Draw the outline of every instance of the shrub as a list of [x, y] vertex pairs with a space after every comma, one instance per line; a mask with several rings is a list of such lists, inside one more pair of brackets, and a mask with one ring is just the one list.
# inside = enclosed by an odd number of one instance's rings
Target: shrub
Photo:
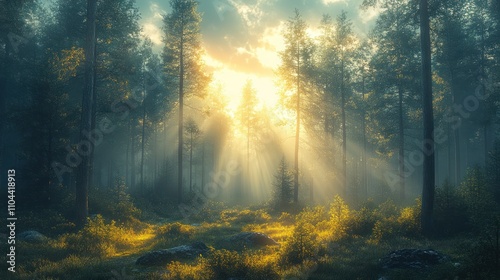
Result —
[[469, 229], [468, 220], [467, 209], [462, 197], [457, 194], [457, 190], [447, 181], [441, 187], [436, 189], [435, 197], [434, 218], [435, 224], [440, 226], [436, 227], [435, 228], [437, 236], [443, 236], [441, 237], [451, 236], [460, 233]]
[[212, 273], [215, 279], [223, 279], [245, 277], [249, 269], [246, 267], [244, 257], [235, 251], [229, 251], [224, 249], [222, 250], [218, 250], [212, 253], [211, 257], [208, 260], [208, 266]]
[[285, 225], [290, 225], [294, 224], [295, 220], [295, 217], [291, 214], [287, 212], [282, 212], [277, 220], [281, 223]]
[[293, 231], [292, 235], [286, 240], [284, 245], [281, 250], [281, 259], [284, 264], [299, 264], [303, 262], [316, 256], [316, 252], [318, 246], [315, 241], [315, 237], [314, 230], [313, 226], [309, 223], [303, 221], [299, 221]]
[[88, 218], [88, 221], [84, 228], [75, 234], [69, 234], [64, 237], [66, 243], [69, 249], [83, 255], [89, 255], [99, 257], [105, 257], [113, 255], [119, 247], [124, 247], [129, 244], [127, 238], [132, 232], [124, 228], [118, 227], [114, 220], [107, 224], [101, 215], [98, 215], [93, 218]]
[[350, 215], [350, 211], [347, 205], [341, 197], [337, 195], [332, 203], [331, 202], [329, 213], [330, 217], [330, 221], [333, 238], [337, 240], [342, 238], [347, 235], [347, 225]]
[[247, 224], [252, 223], [264, 223], [270, 221], [271, 217], [268, 213], [263, 210], [257, 210], [253, 211], [248, 209], [240, 210], [234, 209], [229, 210], [225, 210], [221, 212], [220, 217], [222, 221], [226, 222]]
[[69, 221], [60, 213], [54, 210], [44, 210], [37, 212], [28, 212], [20, 213], [20, 219], [24, 220], [20, 225], [19, 231], [28, 230], [36, 230], [46, 235], [56, 235], [69, 232], [75, 229], [75, 224]]
[[167, 266], [167, 269], [170, 273], [166, 276], [160, 275], [155, 278], [152, 277], [152, 279], [158, 279], [162, 277], [165, 277], [160, 279], [177, 279], [190, 280], [205, 279], [209, 279], [213, 278], [211, 272], [207, 269], [207, 265], [205, 259], [201, 259], [196, 265], [184, 264], [176, 261], [171, 263]]
[[396, 236], [397, 230], [397, 221], [394, 217], [390, 217], [388, 218], [380, 219], [375, 222], [370, 240], [373, 243], [377, 244], [384, 240], [388, 240]]
[[476, 229], [479, 230], [485, 226], [488, 218], [492, 216], [492, 212], [495, 210], [495, 206], [491, 190], [487, 187], [485, 173], [478, 167], [469, 170], [466, 175], [458, 191], [459, 196], [463, 201], [467, 210], [466, 213], [472, 226]]
[[376, 219], [373, 211], [365, 207], [357, 211], [353, 211], [349, 218], [346, 222], [347, 231], [347, 235], [354, 235], [363, 236], [370, 235], [375, 225]]
[[126, 223], [134, 220], [140, 217], [141, 213], [140, 209], [137, 208], [132, 201], [130, 194], [126, 192], [126, 187], [123, 180], [117, 180], [112, 188], [103, 190], [95, 188], [89, 194], [89, 209], [94, 213], [98, 213], [110, 218], [117, 220], [117, 221]]
[[420, 233], [420, 227], [421, 207], [422, 203], [420, 198], [418, 198], [415, 205], [401, 209], [399, 216], [397, 220], [398, 225], [400, 234], [406, 236], [418, 236]]
[[264, 258], [261, 253], [256, 253], [252, 254], [248, 253], [242, 255], [237, 252], [225, 250], [220, 250], [214, 251], [211, 256], [206, 261], [202, 258], [201, 263], [205, 263], [210, 275], [210, 279], [239, 279], [258, 280], [262, 279], [271, 280], [280, 279], [275, 263]]
[[157, 231], [159, 235], [166, 237], [180, 239], [188, 239], [194, 234], [195, 230], [193, 226], [182, 224], [178, 222], [174, 222], [160, 227]]

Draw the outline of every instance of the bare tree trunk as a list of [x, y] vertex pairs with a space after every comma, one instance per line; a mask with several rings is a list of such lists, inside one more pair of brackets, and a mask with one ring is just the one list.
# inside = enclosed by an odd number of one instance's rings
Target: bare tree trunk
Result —
[[141, 189], [140, 191], [142, 196], [144, 193], [144, 168], [145, 148], [145, 135], [146, 115], [145, 96], [144, 94], [143, 101], [143, 107], [142, 124], [141, 143], [141, 164], [140, 168], [141, 184]]
[[[82, 112], [80, 130], [80, 143], [87, 142], [85, 135], [85, 133], [91, 131], [93, 98], [94, 92], [94, 72], [95, 40], [96, 36], [95, 31], [97, 0], [87, 0], [87, 28], [85, 54], [85, 86], [82, 101]], [[76, 223], [79, 228], [81, 228], [85, 225], [88, 214], [88, 194], [90, 175], [91, 161], [92, 147], [90, 143], [88, 152], [84, 152], [85, 155], [82, 155], [82, 160], [78, 168], [76, 188], [76, 198], [75, 202], [76, 206]]]
[[156, 186], [158, 170], [158, 149], [157, 151], [158, 145], [158, 127], [155, 123], [154, 128], [154, 146], [153, 150], [154, 158], [154, 173], [153, 178], [154, 186]]
[[398, 92], [399, 122], [399, 144], [398, 142], [399, 150], [398, 156], [399, 170], [399, 184], [400, 198], [400, 202], [403, 203], [405, 198], [405, 177], [404, 148], [404, 121], [403, 114], [404, 116], [403, 107], [403, 93], [401, 87], [402, 86], [398, 86]]
[[344, 56], [342, 53], [341, 64], [341, 101], [342, 135], [342, 185], [344, 198], [347, 198], [347, 193], [348, 195], [347, 188], [347, 152], [346, 129], [346, 114], [345, 110], [346, 100], [345, 96], [344, 73]]
[[183, 181], [183, 119], [184, 85], [184, 44], [183, 39], [181, 34], [180, 49], [180, 56], [179, 79], [179, 109], [178, 132], [178, 139], [179, 137], [178, 144], [178, 203], [182, 203], [182, 199], [183, 193], [182, 195]]
[[125, 166], [125, 185], [128, 186], [129, 186], [130, 181], [129, 180], [129, 165], [130, 149], [130, 120], [128, 121], [127, 130], [127, 134], [129, 137], [127, 137], [126, 155]]
[[435, 169], [434, 146], [434, 134], [433, 136], [434, 125], [432, 97], [432, 80], [431, 57], [431, 50], [430, 33], [428, 7], [428, 0], [420, 0], [420, 26], [422, 61], [422, 77], [423, 99], [423, 109], [424, 145], [429, 145], [426, 150], [429, 152], [424, 153], [423, 174], [422, 208], [421, 213], [421, 219], [422, 233], [426, 236], [431, 236], [433, 228], [433, 212], [435, 185]]
[[205, 141], [203, 141], [202, 148], [202, 154], [201, 171], [201, 190], [203, 193], [204, 189], [205, 169]]
[[296, 112], [296, 125], [295, 148], [295, 158], [294, 163], [295, 167], [294, 178], [294, 203], [298, 203], [299, 175], [299, 153], [300, 121], [300, 47], [298, 42], [297, 47], [297, 89]]
[[363, 107], [362, 120], [363, 134], [363, 138], [362, 165], [363, 170], [362, 181], [363, 195], [363, 199], [368, 199], [367, 180], [367, 171], [366, 167], [367, 167], [366, 161], [367, 159], [366, 152], [367, 148], [366, 127], [366, 114], [365, 93], [365, 75], [364, 70], [363, 68], [362, 87], [362, 95]]
[[193, 134], [191, 131], [190, 136], [190, 160], [189, 165], [190, 163], [189, 174], [189, 187], [190, 191], [194, 190], [192, 188], [192, 170], [193, 162], [192, 164], [193, 154]]
[[133, 124], [131, 130], [131, 174], [131, 188], [135, 188], [136, 184], [136, 174], [135, 155], [135, 125], [134, 127], [135, 120], [132, 120]]

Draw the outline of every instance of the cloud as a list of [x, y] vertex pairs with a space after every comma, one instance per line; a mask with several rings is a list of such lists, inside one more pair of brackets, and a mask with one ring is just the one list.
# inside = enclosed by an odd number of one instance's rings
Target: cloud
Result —
[[143, 25], [143, 28], [141, 32], [142, 36], [149, 38], [152, 42], [153, 43], [157, 45], [161, 45], [162, 43], [162, 31], [155, 24], [151, 23], [147, 23]]
[[[295, 8], [299, 10], [303, 18], [310, 27], [310, 33], [315, 34], [323, 14], [330, 14], [334, 19], [343, 9], [348, 13], [348, 17], [352, 19], [354, 31], [362, 34], [367, 32], [380, 11], [376, 10], [361, 11], [359, 7], [363, 0], [204, 0], [199, 2], [199, 10], [202, 14], [201, 29], [204, 47], [208, 55], [215, 60], [237, 71], [247, 72], [264, 75], [272, 75], [272, 69], [280, 63], [278, 51], [282, 50], [283, 42], [281, 34], [284, 23], [293, 16]], [[161, 44], [161, 16], [170, 10], [169, 1], [140, 1], [139, 5], [143, 16], [143, 33], [149, 37], [156, 44]]]
[[149, 7], [149, 9], [153, 17], [153, 18], [158, 19], [162, 19], [164, 14], [166, 13], [166, 11], [160, 7], [158, 3], [156, 3], [152, 2]]

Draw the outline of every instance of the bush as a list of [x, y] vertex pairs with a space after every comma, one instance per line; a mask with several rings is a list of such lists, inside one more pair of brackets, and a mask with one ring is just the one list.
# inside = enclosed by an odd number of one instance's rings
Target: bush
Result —
[[303, 262], [316, 256], [318, 246], [315, 241], [315, 237], [314, 230], [313, 226], [309, 223], [303, 221], [299, 221], [293, 231], [292, 235], [286, 240], [284, 245], [281, 250], [281, 257], [282, 263], [287, 264], [299, 264]]
[[442, 187], [436, 189], [435, 197], [434, 218], [435, 224], [440, 226], [435, 227], [437, 237], [438, 236], [447, 237], [469, 230], [468, 221], [467, 209], [462, 197], [457, 194], [457, 190], [446, 180]]
[[184, 264], [176, 261], [171, 263], [166, 267], [169, 272], [168, 277], [165, 275], [154, 275], [157, 277], [151, 277], [151, 279], [177, 279], [190, 280], [205, 279], [209, 279], [213, 278], [211, 274], [207, 269], [207, 265], [205, 259], [202, 259], [195, 265]]
[[268, 213], [263, 210], [257, 210], [253, 211], [248, 209], [240, 210], [234, 209], [229, 210], [225, 210], [221, 212], [220, 216], [221, 220], [225, 222], [236, 223], [250, 224], [251, 223], [264, 223], [270, 221], [271, 217]]
[[347, 230], [346, 234], [350, 236], [353, 235], [364, 236], [372, 234], [372, 231], [375, 225], [376, 221], [375, 215], [374, 215], [373, 211], [365, 207], [357, 211], [353, 211], [349, 218], [346, 222]]
[[350, 211], [348, 206], [341, 197], [337, 195], [332, 203], [331, 203], [329, 212], [331, 228], [333, 235], [334, 240], [341, 239], [347, 235], [347, 227], [348, 221], [350, 217]]
[[208, 266], [216, 280], [217, 279], [223, 279], [243, 277], [247, 274], [248, 270], [245, 264], [244, 257], [235, 251], [229, 251], [224, 249], [215, 251], [208, 260]]
[[69, 249], [83, 255], [87, 255], [99, 257], [105, 257], [113, 255], [121, 247], [128, 245], [127, 236], [133, 233], [124, 228], [118, 227], [114, 220], [107, 224], [101, 215], [98, 215], [93, 218], [88, 218], [88, 221], [84, 228], [75, 234], [69, 234], [63, 237]]
[[194, 234], [195, 230], [193, 226], [182, 224], [178, 222], [174, 222], [160, 227], [157, 232], [158, 232], [158, 235], [165, 237], [179, 239], [183, 239], [187, 240], [188, 239]]
[[492, 191], [487, 186], [485, 174], [478, 166], [469, 170], [468, 171], [458, 191], [459, 195], [464, 202], [467, 210], [466, 212], [473, 228], [480, 230], [486, 224], [487, 220], [495, 209]]
[[210, 279], [228, 279], [233, 278], [255, 280], [265, 279], [268, 280], [281, 279], [277, 271], [276, 266], [273, 262], [265, 261], [263, 257], [260, 253], [253, 254], [244, 254], [242, 255], [237, 252], [223, 249], [215, 251], [212, 253], [211, 257], [206, 260], [206, 265], [211, 274]]
[[102, 214], [103, 216], [114, 219], [120, 222], [128, 223], [140, 217], [141, 213], [140, 209], [137, 208], [132, 201], [130, 194], [126, 192], [126, 186], [122, 180], [117, 180], [112, 188], [103, 190], [101, 189], [92, 189], [89, 194], [89, 209], [94, 213]]
[[45, 210], [37, 212], [26, 212], [20, 213], [20, 220], [24, 221], [20, 225], [19, 231], [30, 230], [36, 230], [46, 235], [53, 236], [60, 234], [66, 233], [75, 229], [75, 224], [66, 219], [62, 214], [54, 210]]
[[414, 237], [420, 235], [421, 207], [422, 203], [420, 198], [416, 200], [415, 205], [401, 209], [399, 216], [397, 220], [398, 225], [400, 234], [408, 237], [410, 236]]

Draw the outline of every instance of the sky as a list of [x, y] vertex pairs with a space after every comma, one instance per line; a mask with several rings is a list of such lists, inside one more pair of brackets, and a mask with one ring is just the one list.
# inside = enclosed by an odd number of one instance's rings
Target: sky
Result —
[[[373, 8], [366, 10], [359, 9], [363, 0], [199, 0], [199, 11], [202, 15], [201, 29], [203, 45], [205, 52], [204, 60], [206, 65], [213, 71], [213, 82], [222, 84], [224, 94], [228, 96], [235, 96], [235, 91], [240, 92], [247, 79], [252, 80], [258, 95], [265, 105], [272, 107], [277, 101], [277, 94], [269, 94], [269, 91], [276, 91], [274, 70], [280, 63], [279, 53], [283, 48], [284, 44], [281, 34], [287, 20], [293, 16], [297, 8], [310, 27], [309, 32], [312, 37], [318, 34], [317, 28], [324, 14], [328, 14], [335, 18], [344, 9], [353, 23], [353, 29], [359, 36], [365, 36], [374, 24], [379, 11]], [[155, 50], [161, 50], [162, 38], [162, 16], [170, 11], [169, 1], [136, 1], [142, 16], [141, 22], [143, 35], [149, 37], [155, 45]], [[230, 105], [235, 109], [238, 102], [238, 98], [230, 98]]]

